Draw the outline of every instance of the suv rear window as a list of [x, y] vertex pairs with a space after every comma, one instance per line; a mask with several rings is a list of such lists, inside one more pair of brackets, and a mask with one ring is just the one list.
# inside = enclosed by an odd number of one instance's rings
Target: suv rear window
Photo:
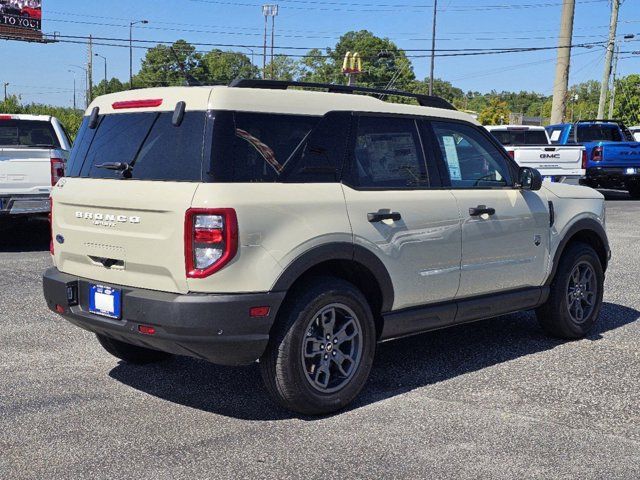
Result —
[[47, 147], [60, 148], [60, 143], [51, 123], [44, 121], [20, 120], [2, 120], [0, 123], [0, 146], [8, 146], [31, 147], [35, 148], [40, 147]]
[[548, 143], [547, 137], [544, 130], [522, 130], [510, 129], [508, 130], [492, 130], [491, 132], [498, 141], [503, 145], [513, 145], [517, 146], [522, 145], [547, 145]]
[[123, 178], [122, 172], [101, 167], [99, 165], [127, 162], [131, 167], [131, 179], [144, 180], [177, 181], [202, 181], [203, 140], [205, 132], [206, 113], [202, 112], [186, 112], [181, 126], [173, 126], [172, 121], [173, 112], [153, 112], [103, 115], [99, 120], [98, 126], [94, 129], [88, 129], [89, 118], [85, 117], [75, 143], [67, 168], [67, 175], [73, 177], [98, 178]]

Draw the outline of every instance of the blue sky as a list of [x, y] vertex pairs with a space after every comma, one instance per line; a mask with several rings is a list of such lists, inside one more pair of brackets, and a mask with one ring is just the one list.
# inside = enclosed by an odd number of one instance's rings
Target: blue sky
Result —
[[[250, 46], [239, 50], [251, 55], [250, 49], [255, 50], [255, 63], [261, 64], [260, 51], [263, 23], [260, 0], [43, 0], [43, 30], [48, 33], [59, 32], [64, 35], [128, 38], [129, 20], [148, 19], [149, 25], [135, 27], [135, 39], [171, 41], [182, 38], [195, 43], [240, 44]], [[351, 30], [367, 29], [380, 36], [388, 37], [404, 49], [429, 49], [431, 36], [432, 0], [279, 0], [280, 13], [276, 20], [276, 46], [325, 47], [334, 45], [341, 33]], [[562, 0], [439, 0], [437, 48], [552, 47], [556, 46]], [[21, 95], [24, 101], [71, 105], [73, 78], [70, 65], [86, 65], [86, 45], [62, 43], [44, 45], [0, 40], [0, 83], [9, 82], [9, 92]], [[485, 92], [492, 90], [531, 90], [550, 95], [553, 87], [555, 62], [555, 50], [497, 55], [437, 58], [436, 75], [463, 89]], [[606, 0], [577, 0], [573, 43], [599, 42], [607, 39], [610, 7]], [[601, 78], [605, 48], [597, 46], [590, 49], [581, 48], [574, 50], [570, 83]], [[128, 80], [128, 49], [109, 46], [97, 46], [95, 51], [108, 58], [109, 75]], [[640, 0], [626, 0], [621, 9], [618, 35], [639, 34], [640, 30]], [[640, 56], [621, 55], [618, 72], [623, 75], [640, 71]], [[412, 58], [416, 75], [423, 79], [428, 73], [429, 58]], [[640, 34], [637, 39], [622, 45], [623, 52], [640, 50]], [[94, 79], [103, 78], [103, 60], [96, 57], [94, 64]], [[135, 50], [135, 70], [145, 51]], [[294, 50], [279, 49], [279, 53], [302, 53]], [[83, 75], [78, 69], [79, 90]]]

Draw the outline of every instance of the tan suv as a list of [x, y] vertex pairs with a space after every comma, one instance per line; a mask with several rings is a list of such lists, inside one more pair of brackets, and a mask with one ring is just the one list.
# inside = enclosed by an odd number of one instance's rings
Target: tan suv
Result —
[[[322, 414], [348, 405], [366, 383], [378, 342], [534, 307], [545, 331], [567, 339], [584, 336], [597, 320], [602, 300], [604, 274], [610, 254], [604, 227], [604, 197], [590, 188], [542, 183], [538, 171], [518, 167], [491, 135], [468, 116], [439, 98], [334, 85], [309, 85], [290, 82], [238, 81], [228, 87], [183, 87], [137, 90], [100, 97], [89, 108], [68, 163], [67, 178], [60, 180], [52, 194], [52, 267], [44, 274], [44, 293], [49, 307], [73, 323], [94, 333], [107, 351], [128, 362], [143, 363], [161, 360], [172, 354], [192, 356], [231, 366], [258, 362], [268, 391], [278, 403], [303, 414]], [[389, 103], [379, 98], [390, 93], [415, 99], [417, 105]]]

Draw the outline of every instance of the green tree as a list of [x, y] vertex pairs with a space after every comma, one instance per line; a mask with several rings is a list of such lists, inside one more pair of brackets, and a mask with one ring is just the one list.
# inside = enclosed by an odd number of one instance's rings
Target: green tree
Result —
[[172, 46], [158, 45], [148, 50], [143, 60], [140, 71], [134, 78], [134, 87], [143, 87], [174, 86], [184, 85], [186, 80], [181, 68], [188, 74], [201, 81], [206, 81], [206, 73], [202, 63], [202, 55], [196, 51], [195, 47], [184, 40], [178, 40]]
[[489, 100], [487, 105], [480, 111], [478, 121], [484, 125], [496, 125], [508, 123], [510, 114], [507, 102], [503, 101], [498, 97], [494, 97]]
[[293, 58], [283, 55], [278, 55], [274, 57], [273, 61], [266, 64], [264, 72], [266, 78], [277, 80], [296, 80], [299, 76], [299, 64]]
[[237, 78], [253, 79], [259, 77], [260, 71], [250, 60], [245, 54], [238, 52], [228, 52], [216, 49], [205, 54], [201, 60], [201, 64], [204, 70], [208, 83], [228, 83]]
[[340, 69], [336, 68], [336, 63], [332, 57], [327, 56], [327, 52], [319, 49], [313, 49], [308, 51], [306, 55], [298, 62], [298, 80], [306, 82], [329, 83], [339, 83], [344, 82], [344, 76]]
[[639, 117], [640, 111], [640, 74], [632, 74], [616, 81], [616, 92], [614, 110], [614, 118], [623, 120], [627, 126], [633, 126], [640, 123]]
[[111, 93], [116, 93], [122, 91], [128, 90], [129, 86], [128, 82], [126, 83], [121, 82], [120, 80], [114, 77], [109, 80], [105, 86], [105, 81], [103, 80], [97, 85], [93, 87], [93, 92], [94, 98], [103, 95]]

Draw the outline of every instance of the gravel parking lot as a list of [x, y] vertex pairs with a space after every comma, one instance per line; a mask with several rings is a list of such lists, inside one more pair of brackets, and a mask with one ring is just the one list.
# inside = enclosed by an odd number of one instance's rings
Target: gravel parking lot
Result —
[[614, 256], [606, 280], [605, 303], [597, 330], [587, 339], [567, 344], [544, 337], [531, 313], [512, 315], [380, 345], [370, 380], [352, 409], [327, 418], [299, 418], [270, 404], [263, 389], [257, 369], [220, 367], [196, 359], [178, 358], [146, 368], [121, 364], [102, 349], [90, 334], [70, 325], [47, 310], [41, 292], [41, 273], [49, 264], [47, 222], [35, 222], [10, 233], [0, 233], [0, 479], [81, 478], [339, 478], [575, 478], [640, 479], [640, 204], [620, 193], [608, 192], [608, 228]]

